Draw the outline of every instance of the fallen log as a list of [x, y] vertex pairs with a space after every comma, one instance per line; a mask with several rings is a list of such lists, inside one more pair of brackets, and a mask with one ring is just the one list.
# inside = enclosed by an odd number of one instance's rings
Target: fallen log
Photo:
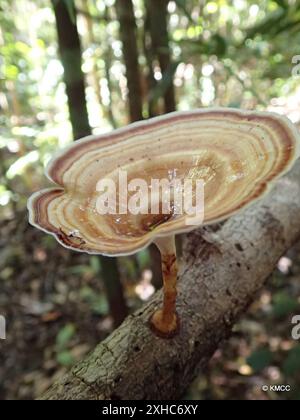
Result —
[[181, 322], [180, 334], [172, 339], [160, 339], [149, 330], [148, 320], [153, 311], [160, 306], [162, 296], [160, 291], [144, 306], [125, 320], [121, 326], [95, 348], [89, 356], [75, 365], [71, 371], [52, 386], [41, 399], [130, 399], [137, 400], [156, 399], [160, 400], [180, 398], [190, 383], [206, 365], [222, 340], [229, 336], [233, 325], [246, 309], [275, 267], [278, 260], [300, 237], [300, 161], [293, 170], [277, 182], [275, 188], [261, 201], [224, 223], [199, 229], [185, 236], [183, 240], [184, 253], [179, 280], [179, 289], [177, 309]]

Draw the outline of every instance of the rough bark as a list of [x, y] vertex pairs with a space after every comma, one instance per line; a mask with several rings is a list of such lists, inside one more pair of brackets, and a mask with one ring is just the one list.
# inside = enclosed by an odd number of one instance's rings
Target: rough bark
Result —
[[[153, 55], [157, 58], [163, 77], [171, 70], [171, 53], [169, 45], [168, 26], [168, 12], [167, 10], [168, 0], [146, 0], [146, 4], [149, 16]], [[165, 113], [171, 112], [176, 109], [175, 94], [173, 82], [173, 77], [170, 77], [169, 85], [164, 94], [164, 101]]]
[[137, 42], [136, 25], [132, 0], [116, 0], [115, 6], [120, 26], [120, 37], [122, 42], [123, 56], [126, 69], [126, 75], [127, 81], [130, 118], [131, 121], [137, 121], [143, 119], [142, 110], [142, 99], [141, 82], [140, 71], [138, 61], [138, 51]]
[[81, 69], [81, 45], [76, 23], [76, 11], [74, 6], [73, 10], [75, 21], [73, 21], [69, 10], [65, 1], [52, 0], [53, 7], [55, 15], [57, 29], [59, 50], [64, 71], [64, 79], [68, 101], [70, 117], [73, 131], [73, 135], [75, 139], [91, 134], [88, 118], [85, 94], [85, 85], [83, 73]]
[[148, 328], [148, 318], [161, 303], [161, 292], [157, 293], [150, 302], [125, 320], [123, 324], [95, 349], [86, 359], [79, 363], [44, 395], [44, 399], [163, 399], [179, 398], [196, 375], [200, 373], [222, 340], [228, 336], [234, 323], [245, 310], [274, 268], [278, 260], [300, 236], [300, 161], [288, 176], [278, 181], [274, 190], [260, 202], [222, 224], [196, 230], [185, 237], [183, 247], [184, 251], [179, 282], [179, 290], [177, 310], [181, 320], [181, 333], [171, 340], [157, 338]]

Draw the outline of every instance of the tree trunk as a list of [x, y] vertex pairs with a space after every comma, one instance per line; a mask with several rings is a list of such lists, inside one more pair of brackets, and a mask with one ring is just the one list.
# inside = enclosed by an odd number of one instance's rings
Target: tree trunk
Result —
[[[107, 86], [110, 93], [110, 100], [106, 110], [107, 117], [109, 120], [113, 128], [117, 128], [118, 124], [114, 116], [113, 107], [113, 96], [112, 94], [113, 90], [113, 86], [110, 73], [110, 69], [112, 65], [113, 59], [113, 52], [111, 48], [110, 43], [109, 35], [107, 35], [107, 39], [105, 41], [105, 51], [103, 51], [104, 67], [105, 73], [105, 77], [107, 81]], [[106, 4], [104, 14], [105, 22], [111, 22], [110, 9]]]
[[123, 56], [124, 64], [125, 62], [128, 93], [130, 116], [131, 121], [143, 120], [142, 109], [142, 101], [141, 78], [138, 60], [137, 34], [136, 25], [132, 0], [116, 0], [115, 7], [120, 26], [120, 37], [122, 42]]
[[[86, 0], [81, 0], [81, 6], [82, 16], [84, 20], [86, 29], [86, 40], [87, 46], [91, 48], [92, 46], [96, 44], [94, 35], [93, 24], [93, 20], [89, 12], [89, 2]], [[90, 72], [91, 84], [92, 84], [99, 113], [101, 116], [101, 109], [103, 105], [101, 96], [100, 91], [100, 87], [98, 73], [97, 58], [94, 50], [92, 58], [92, 64]]]
[[172, 339], [161, 339], [153, 335], [148, 325], [148, 319], [155, 309], [161, 305], [162, 295], [159, 291], [147, 304], [130, 317], [83, 361], [78, 363], [70, 372], [50, 388], [43, 399], [153, 399], [163, 400], [181, 397], [190, 383], [206, 365], [221, 341], [229, 335], [234, 324], [255, 296], [275, 267], [280, 256], [287, 251], [300, 236], [300, 161], [292, 172], [277, 182], [275, 189], [262, 200], [224, 223], [196, 230], [185, 237], [183, 263], [180, 270], [177, 309], [181, 321], [180, 333]]
[[128, 311], [126, 303], [124, 296], [123, 286], [120, 280], [120, 275], [117, 262], [117, 258], [107, 257], [101, 256], [101, 271], [109, 304], [110, 312], [112, 316], [115, 329], [123, 322], [124, 318], [128, 315]]
[[147, 66], [146, 67], [147, 92], [148, 100], [148, 117], [153, 117], [159, 114], [157, 103], [151, 98], [151, 92], [153, 92], [158, 82], [155, 80], [153, 67], [154, 53], [152, 49], [151, 37], [150, 26], [150, 16], [148, 3], [146, 0], [145, 5], [144, 27], [143, 40], [143, 48]]
[[[70, 117], [73, 131], [73, 135], [75, 139], [83, 137], [91, 133], [88, 118], [86, 103], [84, 77], [81, 68], [81, 45], [76, 23], [76, 12], [74, 4], [72, 9], [75, 21], [73, 23], [70, 11], [67, 6], [66, 2], [61, 0], [51, 0], [53, 5], [56, 21], [59, 50], [64, 70], [64, 79], [68, 101]], [[72, 7], [72, 1], [70, 7]]]
[[156, 245], [152, 244], [149, 247], [150, 261], [151, 265], [150, 267], [152, 274], [152, 278], [151, 282], [152, 284], [155, 288], [157, 290], [161, 288], [163, 284], [162, 272], [161, 263], [161, 255]]
[[[61, 0], [52, 0], [57, 26], [59, 49], [64, 70], [64, 78], [73, 133], [75, 139], [83, 137], [91, 134], [88, 118], [85, 93], [84, 75], [81, 69], [81, 45], [76, 23], [72, 21], [71, 14], [66, 5], [66, 2]], [[117, 264], [117, 259], [101, 256], [100, 260], [102, 268], [102, 277], [110, 306], [110, 312], [113, 318], [114, 326], [118, 326], [127, 315], [127, 309]], [[76, 11], [73, 3], [73, 10], [74, 16], [76, 19]]]
[[[167, 77], [167, 72], [171, 72], [171, 54], [169, 45], [168, 26], [168, 9], [167, 11], [168, 0], [146, 0], [146, 5], [149, 15], [151, 39], [152, 41], [152, 48], [154, 55], [157, 59], [162, 73], [162, 78]], [[175, 94], [173, 82], [173, 76], [170, 77], [169, 85], [164, 94], [164, 107], [166, 113], [174, 111], [176, 109]]]

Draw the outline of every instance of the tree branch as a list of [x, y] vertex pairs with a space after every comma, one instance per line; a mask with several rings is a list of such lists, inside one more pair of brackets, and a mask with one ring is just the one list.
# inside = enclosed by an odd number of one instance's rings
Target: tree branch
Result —
[[263, 200], [225, 223], [197, 230], [185, 237], [183, 247], [184, 253], [179, 282], [178, 311], [181, 321], [181, 330], [179, 335], [170, 340], [156, 338], [148, 327], [148, 318], [161, 303], [161, 292], [157, 293], [151, 301], [131, 316], [90, 354], [86, 359], [78, 363], [70, 372], [50, 388], [43, 398], [48, 399], [155, 399], [161, 400], [181, 397], [189, 384], [207, 363], [221, 341], [229, 335], [233, 325], [245, 310], [265, 281], [272, 272], [278, 260], [300, 236], [300, 161], [291, 173], [277, 182], [275, 189]]

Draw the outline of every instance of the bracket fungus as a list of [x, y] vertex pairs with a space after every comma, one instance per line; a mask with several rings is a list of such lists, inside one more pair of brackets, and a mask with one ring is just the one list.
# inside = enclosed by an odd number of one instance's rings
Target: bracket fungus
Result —
[[[129, 125], [108, 134], [88, 137], [76, 142], [56, 156], [48, 165], [47, 176], [57, 186], [34, 193], [28, 202], [30, 223], [54, 236], [65, 247], [88, 253], [115, 256], [132, 254], [154, 242], [160, 250], [164, 285], [163, 307], [155, 312], [150, 319], [151, 328], [161, 337], [173, 337], [179, 329], [179, 317], [176, 311], [176, 291], [177, 269], [175, 242], [176, 234], [190, 231], [200, 225], [212, 224], [228, 218], [266, 194], [277, 178], [289, 170], [299, 155], [300, 145], [297, 129], [287, 119], [275, 114], [222, 108], [173, 113]], [[149, 200], [145, 201], [139, 212], [129, 212], [120, 205], [127, 200], [141, 201], [141, 183], [138, 197], [136, 179], [142, 179], [146, 188], [142, 194], [146, 195], [151, 188], [153, 179], [174, 181], [202, 180], [204, 187], [204, 214], [192, 224], [187, 222], [187, 212], [175, 212], [174, 191], [169, 195], [170, 206], [167, 213], [162, 207], [164, 199], [161, 192], [150, 199], [158, 204], [158, 211], [149, 213]], [[104, 179], [113, 181], [116, 188], [108, 191], [106, 186], [106, 202], [111, 211], [105, 213], [98, 210], [99, 182]], [[120, 176], [120, 171], [126, 174], [127, 188]], [[195, 184], [193, 184], [191, 197], [195, 198]]]

